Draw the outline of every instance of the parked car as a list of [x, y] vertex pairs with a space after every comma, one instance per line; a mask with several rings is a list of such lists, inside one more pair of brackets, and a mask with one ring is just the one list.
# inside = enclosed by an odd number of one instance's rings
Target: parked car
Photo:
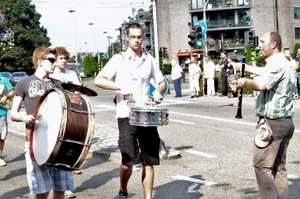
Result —
[[9, 79], [9, 80], [12, 84], [13, 81], [13, 78], [11, 73], [9, 72], [0, 72], [1, 75], [6, 78]]
[[84, 73], [84, 69], [80, 68], [79, 71], [81, 78], [85, 78], [86, 76]]
[[13, 72], [12, 74], [13, 80], [12, 83], [14, 87], [17, 83], [18, 82], [22, 79], [28, 76], [26, 72], [22, 71], [18, 71], [20, 72]]

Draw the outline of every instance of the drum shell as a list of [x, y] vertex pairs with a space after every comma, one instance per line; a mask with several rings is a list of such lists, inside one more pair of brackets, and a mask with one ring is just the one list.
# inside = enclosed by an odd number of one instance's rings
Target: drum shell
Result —
[[[90, 147], [94, 131], [95, 120], [95, 116], [92, 105], [87, 97], [81, 94], [53, 89], [49, 89], [41, 98], [35, 110], [35, 115], [42, 115], [41, 121], [38, 120], [30, 132], [30, 148], [31, 158], [34, 164], [39, 165], [52, 166], [71, 171], [79, 168], [85, 159]], [[45, 113], [49, 111], [53, 114], [52, 109], [57, 109], [57, 114], [51, 116]], [[41, 134], [45, 134], [46, 131], [45, 139], [47, 143], [40, 144], [43, 138]], [[52, 105], [50, 100], [58, 100], [57, 105]], [[58, 121], [52, 118], [57, 116], [59, 121], [53, 124], [50, 122]], [[59, 128], [51, 128], [51, 125], [57, 126]], [[57, 133], [52, 131], [57, 129]], [[48, 145], [45, 147], [42, 145]]]
[[168, 117], [169, 113], [167, 109], [163, 108], [149, 107], [136, 107], [130, 109], [129, 119], [129, 123], [132, 125], [137, 126], [152, 126], [167, 125], [169, 120]]

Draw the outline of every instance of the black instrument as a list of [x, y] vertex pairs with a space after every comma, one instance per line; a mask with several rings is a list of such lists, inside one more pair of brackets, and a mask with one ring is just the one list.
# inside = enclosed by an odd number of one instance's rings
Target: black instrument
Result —
[[[241, 87], [239, 90], [238, 105], [237, 114], [236, 114], [235, 118], [242, 119], [242, 102], [243, 90]], [[245, 69], [246, 53], [243, 54], [242, 67], [241, 74], [241, 78], [244, 78], [245, 70]]]
[[77, 91], [88, 96], [97, 96], [98, 94], [94, 91], [86, 87], [82, 86], [69, 83], [62, 83], [61, 86], [64, 90], [67, 90], [73, 92]]

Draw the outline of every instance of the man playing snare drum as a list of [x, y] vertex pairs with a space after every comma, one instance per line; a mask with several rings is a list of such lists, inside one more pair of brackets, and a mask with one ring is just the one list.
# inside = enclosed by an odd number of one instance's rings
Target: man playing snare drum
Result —
[[141, 48], [143, 40], [144, 32], [141, 26], [137, 23], [133, 23], [127, 28], [126, 38], [129, 47], [124, 53], [114, 55], [94, 80], [95, 85], [104, 89], [116, 91], [116, 114], [118, 122], [119, 134], [119, 147], [122, 157], [122, 162], [120, 168], [120, 183], [119, 198], [128, 198], [127, 185], [131, 175], [133, 165], [142, 163], [143, 168], [142, 175], [142, 183], [144, 195], [144, 199], [148, 199], [152, 198], [154, 178], [154, 165], [159, 165], [160, 161], [159, 152], [160, 140], [157, 127], [152, 127], [134, 126], [129, 124], [129, 119], [130, 107], [127, 102], [133, 102], [138, 104], [149, 103], [150, 99], [150, 79], [152, 78], [158, 86], [153, 96], [155, 104], [159, 104], [163, 99], [162, 94], [167, 88], [165, 81], [156, 61], [150, 54], [141, 52]]
[[[36, 106], [40, 98], [45, 92], [47, 89], [57, 87], [48, 75], [54, 72], [56, 57], [56, 51], [46, 47], [38, 47], [33, 54], [33, 62], [35, 70], [34, 74], [23, 79], [18, 82], [15, 88], [15, 95], [10, 115], [10, 120], [18, 122], [25, 122], [27, 130], [35, 123], [36, 118], [33, 114]], [[65, 191], [74, 189], [74, 185], [72, 172], [58, 169], [54, 167], [38, 166], [34, 165], [31, 159], [29, 149], [29, 129], [26, 133], [25, 154], [27, 170], [27, 178], [31, 195], [34, 194], [36, 199], [47, 198], [50, 191], [53, 191], [53, 198], [58, 199], [64, 199], [64, 193]], [[20, 110], [22, 102], [24, 103], [26, 114], [21, 113]]]

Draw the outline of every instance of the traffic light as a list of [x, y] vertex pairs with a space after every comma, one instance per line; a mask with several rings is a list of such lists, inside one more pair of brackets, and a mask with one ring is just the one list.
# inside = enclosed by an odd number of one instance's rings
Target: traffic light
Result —
[[196, 26], [195, 28], [196, 34], [196, 46], [197, 48], [201, 48], [203, 46], [202, 35], [202, 30], [200, 26]]
[[188, 38], [190, 38], [190, 41], [188, 43], [191, 47], [195, 47], [195, 42], [196, 44], [195, 37], [196, 39], [195, 34], [195, 32], [193, 31], [194, 32], [190, 32], [190, 35], [189, 33]]
[[104, 52], [100, 52], [100, 58], [101, 60], [105, 58], [105, 53]]
[[248, 45], [249, 43], [249, 48], [255, 48], [254, 41], [254, 35], [255, 35], [253, 30], [250, 30], [249, 33], [249, 41]]
[[259, 46], [259, 37], [258, 36], [254, 36], [254, 46], [257, 47]]
[[163, 57], [167, 57], [167, 48], [166, 47], [162, 47], [163, 49]]
[[163, 52], [161, 47], [159, 50], [159, 57], [163, 57], [162, 54], [163, 56]]

